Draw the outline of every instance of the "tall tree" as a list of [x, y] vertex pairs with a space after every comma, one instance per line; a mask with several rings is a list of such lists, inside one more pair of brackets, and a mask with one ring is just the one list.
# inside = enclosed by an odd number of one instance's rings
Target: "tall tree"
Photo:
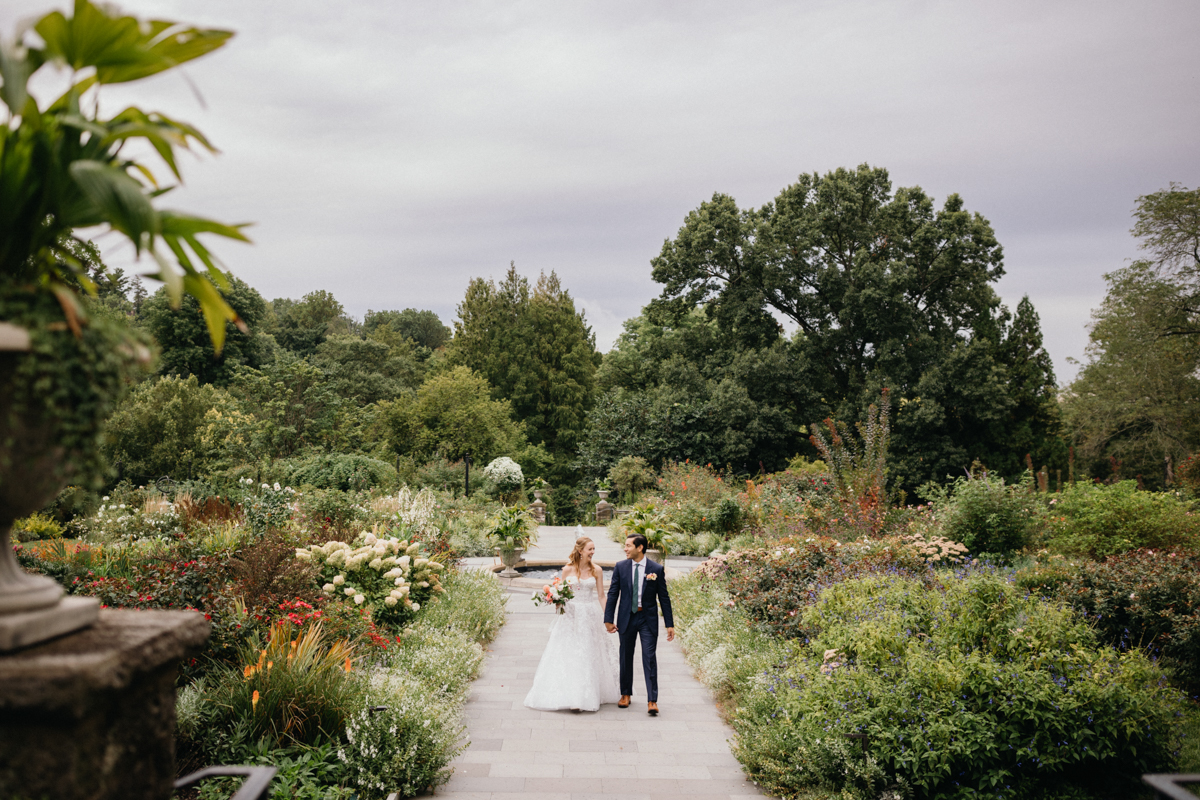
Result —
[[495, 388], [498, 396], [511, 402], [516, 417], [523, 423], [530, 441], [543, 446], [555, 460], [555, 476], [565, 478], [586, 425], [586, 413], [592, 404], [598, 355], [592, 330], [555, 274], [541, 275], [533, 289], [512, 264], [501, 284], [476, 278], [470, 284], [459, 308], [450, 353], [452, 363], [465, 365], [481, 375]]
[[376, 311], [368, 310], [364, 319], [364, 329], [369, 334], [380, 328], [390, 328], [406, 339], [410, 339], [419, 346], [433, 351], [445, 346], [451, 339], [451, 331], [433, 311], [408, 308], [401, 311]]
[[243, 281], [230, 275], [226, 277], [229, 286], [222, 296], [247, 328], [246, 333], [227, 321], [223, 348], [220, 354], [215, 353], [208, 327], [199, 302], [192, 296], [184, 295], [180, 312], [172, 311], [170, 298], [165, 287], [160, 289], [143, 304], [139, 320], [162, 348], [159, 366], [160, 374], [184, 377], [195, 375], [201, 383], [210, 383], [223, 386], [229, 384], [239, 366], [257, 367], [263, 365], [269, 351], [259, 334], [260, 326], [266, 314], [266, 304], [258, 292]]
[[[966, 210], [959, 195], [950, 195], [939, 211], [920, 187], [893, 189], [886, 170], [864, 166], [802, 176], [761, 209], [741, 210], [730, 196], [718, 194], [687, 216], [683, 227], [652, 262], [654, 277], [665, 289], [649, 308], [651, 318], [668, 322], [699, 306], [732, 337], [750, 345], [772, 341], [775, 313], [797, 325], [797, 380], [817, 399], [796, 412], [812, 421], [831, 415], [844, 420], [858, 420], [882, 387], [890, 387], [895, 403], [893, 476], [906, 488], [959, 471], [977, 457], [993, 458], [1013, 450], [1003, 429], [1015, 403], [1007, 394], [1009, 377], [1004, 348], [1006, 314], [990, 284], [1003, 275], [1002, 250], [987, 220]], [[1053, 434], [1037, 427], [1034, 438]]]
[[1101, 461], [1095, 472], [1105, 474], [1107, 456], [1122, 461], [1124, 477], [1140, 474], [1155, 484], [1165, 475], [1168, 457], [1175, 465], [1200, 447], [1200, 337], [1164, 335], [1164, 331], [1185, 328], [1189, 319], [1179, 311], [1186, 301], [1186, 291], [1175, 282], [1162, 277], [1144, 261], [1105, 276], [1110, 286], [1104, 302], [1093, 314], [1086, 362], [1065, 393], [1065, 411], [1079, 454]]
[[271, 302], [271, 316], [268, 321], [267, 332], [272, 333], [279, 345], [302, 357], [307, 357], [315, 353], [319, 345], [330, 335], [350, 332], [350, 326], [341, 303], [329, 291], [317, 290], [307, 294], [299, 301], [283, 298]]
[[1164, 331], [1169, 334], [1200, 335], [1200, 322], [1195, 317], [1200, 314], [1200, 189], [1189, 190], [1172, 183], [1168, 189], [1140, 197], [1134, 213], [1136, 221], [1132, 233], [1143, 240], [1139, 246], [1150, 254], [1149, 263], [1156, 272], [1179, 288], [1179, 296], [1176, 300], [1179, 314], [1167, 323], [1170, 327]]

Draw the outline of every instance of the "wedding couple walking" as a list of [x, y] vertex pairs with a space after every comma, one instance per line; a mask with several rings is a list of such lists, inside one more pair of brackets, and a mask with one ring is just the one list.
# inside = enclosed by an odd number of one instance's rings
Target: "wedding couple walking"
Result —
[[673, 618], [664, 567], [645, 557], [647, 542], [643, 536], [634, 534], [627, 538], [623, 547], [628, 558], [616, 564], [608, 591], [604, 587], [604, 572], [592, 562], [596, 544], [588, 537], [578, 537], [562, 575], [575, 594], [552, 624], [550, 635], [524, 706], [534, 709], [596, 711], [604, 703], [616, 703], [621, 708], [628, 708], [632, 699], [635, 648], [640, 644], [649, 715], [658, 716], [658, 689], [656, 649], [659, 630], [658, 608], [660, 603], [669, 642], [674, 638]]

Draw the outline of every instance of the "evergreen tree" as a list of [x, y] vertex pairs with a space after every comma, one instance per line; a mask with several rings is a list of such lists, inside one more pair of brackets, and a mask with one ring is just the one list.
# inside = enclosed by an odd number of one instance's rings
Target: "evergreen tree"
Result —
[[560, 480], [566, 477], [586, 426], [586, 413], [592, 405], [598, 356], [592, 331], [555, 274], [541, 275], [534, 288], [511, 264], [505, 279], [498, 285], [493, 281], [473, 279], [459, 308], [450, 353], [452, 363], [463, 365], [480, 374], [493, 386], [497, 397], [510, 401], [516, 418], [521, 421], [531, 442], [542, 446], [554, 459], [554, 474]]

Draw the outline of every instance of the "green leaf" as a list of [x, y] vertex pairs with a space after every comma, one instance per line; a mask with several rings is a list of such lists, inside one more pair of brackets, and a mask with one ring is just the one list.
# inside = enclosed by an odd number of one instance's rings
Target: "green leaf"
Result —
[[232, 31], [196, 28], [164, 20], [141, 21], [131, 16], [117, 16], [86, 0], [76, 0], [73, 17], [68, 19], [60, 11], [47, 14], [34, 27], [45, 42], [46, 57], [64, 62], [76, 71], [95, 66], [98, 82], [109, 84], [137, 80], [177, 66], [219, 48], [233, 35]]
[[106, 222], [129, 237], [139, 253], [144, 244], [143, 240], [147, 234], [152, 238], [159, 231], [159, 216], [144, 193], [140, 184], [120, 169], [94, 160], [81, 160], [70, 164], [69, 173], [91, 205], [92, 219], [86, 222], [75, 224], [97, 224]]
[[40, 51], [25, 48], [18, 44], [0, 41], [0, 93], [0, 97], [13, 115], [21, 114], [28, 98], [27, 85], [30, 76], [42, 65], [43, 61]]

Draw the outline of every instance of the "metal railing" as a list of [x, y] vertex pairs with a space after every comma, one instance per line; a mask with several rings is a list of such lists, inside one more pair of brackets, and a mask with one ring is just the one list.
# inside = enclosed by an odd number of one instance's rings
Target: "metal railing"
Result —
[[1147, 774], [1142, 776], [1142, 781], [1154, 789], [1157, 797], [1172, 800], [1196, 800], [1197, 795], [1184, 787], [1189, 784], [1200, 784], [1200, 773], [1196, 774]]
[[190, 786], [210, 778], [225, 777], [244, 777], [245, 780], [230, 800], [267, 800], [271, 782], [278, 768], [266, 766], [211, 766], [191, 773], [176, 781], [174, 785], [176, 790]]

